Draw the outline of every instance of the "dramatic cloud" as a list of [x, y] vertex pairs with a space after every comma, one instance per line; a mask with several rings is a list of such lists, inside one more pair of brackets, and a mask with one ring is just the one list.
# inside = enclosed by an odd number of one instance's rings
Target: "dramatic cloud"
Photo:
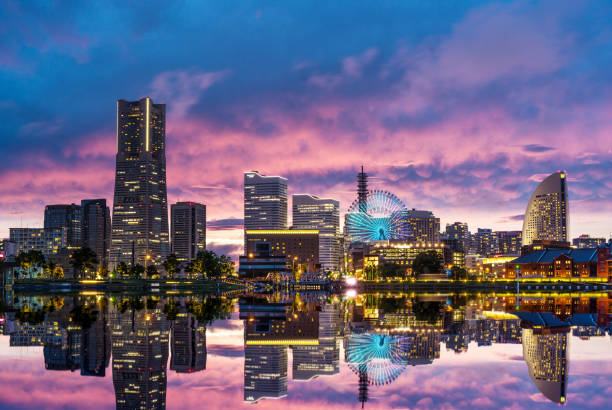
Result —
[[43, 205], [100, 196], [112, 200], [115, 147], [115, 100], [122, 98], [133, 100], [148, 95], [167, 106], [167, 163], [169, 201], [190, 200], [206, 203], [209, 222], [209, 242], [239, 254], [243, 171], [256, 169], [267, 175], [283, 175], [289, 179], [289, 193], [308, 193], [340, 200], [343, 213], [355, 198], [355, 174], [362, 163], [371, 177], [371, 187], [391, 190], [410, 207], [433, 210], [446, 223], [465, 220], [474, 231], [477, 227], [516, 230], [521, 228], [520, 215], [533, 188], [548, 174], [564, 168], [569, 176], [571, 234], [608, 235], [612, 228], [612, 146], [610, 142], [612, 102], [611, 9], [600, 2], [459, 2], [444, 9], [424, 4], [371, 5], [351, 2], [322, 6], [300, 1], [286, 6], [204, 4], [158, 2], [143, 8], [126, 8], [121, 5], [55, 4], [51, 14], [46, 6], [10, 3], [2, 9], [7, 24], [0, 29], [0, 108], [2, 112], [0, 178], [0, 236], [7, 236], [9, 226], [41, 225]]

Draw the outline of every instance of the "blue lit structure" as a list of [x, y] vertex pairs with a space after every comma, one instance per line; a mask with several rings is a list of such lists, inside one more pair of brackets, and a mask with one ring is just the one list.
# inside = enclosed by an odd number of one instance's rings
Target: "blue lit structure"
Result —
[[370, 384], [375, 385], [382, 385], [390, 383], [396, 379], [403, 371], [407, 364], [407, 359], [411, 343], [411, 339], [404, 336], [397, 336], [381, 334], [363, 333], [361, 334], [353, 334], [348, 338], [345, 349], [346, 361], [351, 369]]
[[407, 211], [405, 206], [401, 200], [390, 192], [379, 190], [373, 190], [368, 192], [365, 202], [361, 199], [356, 200], [350, 207], [346, 216], [346, 229], [352, 241], [367, 242], [379, 240], [402, 239], [409, 237], [409, 225], [406, 216]]

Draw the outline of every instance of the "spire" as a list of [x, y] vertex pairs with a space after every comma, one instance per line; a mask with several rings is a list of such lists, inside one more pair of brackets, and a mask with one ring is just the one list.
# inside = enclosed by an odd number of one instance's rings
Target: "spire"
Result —
[[357, 177], [357, 183], [358, 191], [357, 189], [359, 207], [359, 211], [364, 213], [367, 211], [367, 207], [366, 203], [368, 194], [367, 179], [368, 175], [364, 172], [364, 168], [362, 164], [361, 171]]

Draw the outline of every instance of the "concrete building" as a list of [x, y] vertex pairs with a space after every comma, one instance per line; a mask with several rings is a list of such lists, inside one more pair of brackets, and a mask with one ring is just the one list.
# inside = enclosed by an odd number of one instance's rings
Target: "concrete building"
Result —
[[49, 229], [61, 229], [65, 227], [67, 238], [66, 247], [81, 247], [82, 242], [81, 235], [81, 206], [74, 204], [59, 204], [55, 205], [46, 205], [44, 213], [44, 228]]
[[119, 100], [117, 104], [117, 148], [110, 259], [110, 264], [113, 268], [120, 262], [145, 264], [145, 260], [160, 266], [169, 251], [169, 234], [166, 184], [165, 125], [165, 104], [156, 104], [148, 97], [132, 102]]
[[173, 324], [171, 334], [171, 354], [170, 369], [179, 373], [191, 373], [200, 371], [206, 369], [207, 354], [206, 345], [206, 326], [200, 323], [191, 313], [186, 312], [182, 312], [177, 314], [176, 318]]
[[602, 237], [600, 238], [595, 237], [591, 237], [587, 234], [583, 235], [578, 236], [580, 237], [572, 239], [572, 245], [578, 248], [590, 248], [602, 246], [606, 243], [606, 239]]
[[48, 229], [44, 228], [10, 228], [10, 242], [14, 243], [17, 249], [17, 254], [33, 250], [41, 251], [45, 255], [57, 254], [62, 248], [67, 247], [67, 228]]
[[528, 202], [524, 218], [522, 239], [524, 246], [531, 245], [534, 240], [564, 241], [568, 241], [569, 220], [568, 197], [566, 178], [566, 172], [557, 172], [550, 175], [536, 187]]
[[82, 224], [81, 229], [82, 246], [92, 249], [96, 254], [100, 263], [107, 267], [111, 241], [111, 225], [110, 210], [106, 203], [106, 199], [90, 199], [81, 201]]
[[287, 229], [287, 179], [277, 176], [265, 176], [260, 174], [256, 171], [244, 172], [244, 230], [250, 230], [259, 229], [270, 230]]
[[413, 208], [413, 209], [407, 211], [406, 215], [410, 230], [411, 235], [417, 243], [438, 243], [440, 240], [439, 236], [440, 230], [440, 219], [435, 217], [431, 211], [421, 210], [417, 210]]
[[460, 251], [467, 252], [469, 248], [469, 232], [467, 223], [459, 222], [455, 222], [452, 224], [447, 224], [445, 229], [447, 237], [447, 239], [457, 242], [456, 250]]
[[179, 202], [171, 206], [171, 249], [179, 261], [188, 262], [196, 258], [197, 253], [206, 249], [206, 206], [195, 202]]
[[325, 199], [306, 194], [293, 195], [292, 201], [293, 203], [293, 229], [319, 230], [319, 261], [323, 270], [339, 271], [341, 263], [341, 244], [340, 229], [339, 202], [332, 199]]
[[319, 230], [246, 230], [246, 255], [257, 254], [257, 246], [265, 243], [269, 244], [270, 250], [270, 256], [286, 257], [287, 269], [291, 271], [301, 271], [305, 273], [315, 272], [320, 268], [319, 257]]

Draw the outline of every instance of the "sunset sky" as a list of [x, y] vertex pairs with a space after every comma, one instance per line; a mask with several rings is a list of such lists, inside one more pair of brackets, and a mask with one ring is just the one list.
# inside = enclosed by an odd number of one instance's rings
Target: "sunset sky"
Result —
[[0, 237], [8, 237], [9, 227], [42, 226], [44, 204], [77, 202], [86, 198], [106, 198], [112, 203], [116, 142], [116, 100], [151, 96], [156, 103], [167, 103], [167, 174], [169, 203], [187, 199], [207, 204], [211, 248], [236, 255], [242, 243], [242, 172], [249, 170], [289, 178], [289, 193], [308, 193], [340, 200], [343, 213], [355, 197], [355, 175], [362, 163], [371, 177], [371, 188], [387, 189], [402, 199], [408, 208], [430, 209], [445, 223], [466, 221], [474, 232], [478, 227], [509, 230], [521, 229], [523, 213], [530, 193], [544, 176], [561, 169], [568, 170], [571, 238], [584, 233], [608, 237], [612, 228], [612, 2], [560, 1], [487, 2], [483, 1], [321, 2], [279, 2], [257, 1], [223, 2], [147, 2], [143, 8], [125, 8], [124, 2], [8, 2], [0, 6]]

